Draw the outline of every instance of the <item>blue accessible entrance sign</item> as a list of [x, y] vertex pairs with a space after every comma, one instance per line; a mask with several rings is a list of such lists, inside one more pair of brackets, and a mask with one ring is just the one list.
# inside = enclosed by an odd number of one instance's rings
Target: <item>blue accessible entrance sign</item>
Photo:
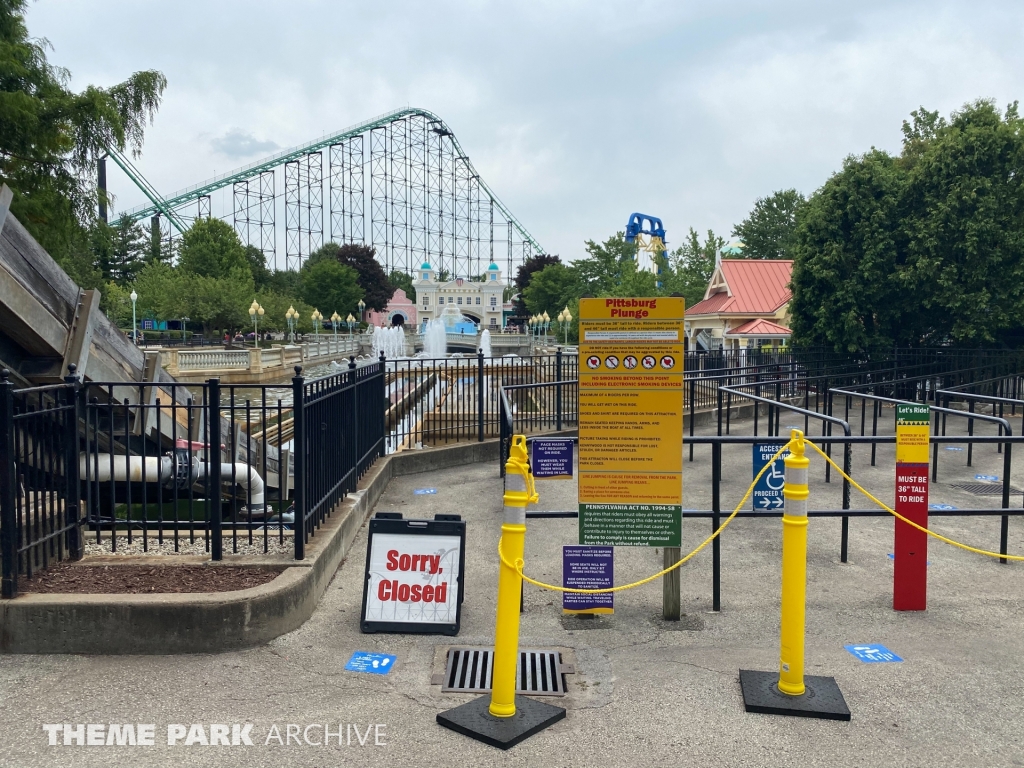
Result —
[[904, 660], [888, 649], [884, 646], [876, 644], [858, 644], [856, 645], [844, 645], [845, 649], [862, 662], [869, 663], [882, 663], [901, 662]]
[[531, 440], [531, 472], [535, 478], [554, 479], [573, 479], [573, 440], [569, 438], [547, 438]]
[[349, 671], [362, 672], [383, 675], [387, 674], [392, 668], [397, 657], [393, 655], [358, 651], [352, 654], [352, 656], [343, 669]]
[[[784, 458], [790, 454], [786, 451], [782, 453], [761, 477], [757, 483], [752, 493], [752, 507], [754, 511], [782, 511], [784, 507], [783, 487], [784, 483]], [[785, 443], [775, 442], [771, 443], [754, 443], [753, 448], [753, 476], [754, 478]]]

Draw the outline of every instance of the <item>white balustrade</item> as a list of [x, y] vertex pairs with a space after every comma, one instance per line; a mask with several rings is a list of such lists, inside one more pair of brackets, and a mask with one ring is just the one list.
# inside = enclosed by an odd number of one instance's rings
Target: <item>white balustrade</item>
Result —
[[179, 371], [198, 370], [249, 369], [249, 354], [248, 350], [208, 350], [204, 351], [178, 351], [178, 367]]

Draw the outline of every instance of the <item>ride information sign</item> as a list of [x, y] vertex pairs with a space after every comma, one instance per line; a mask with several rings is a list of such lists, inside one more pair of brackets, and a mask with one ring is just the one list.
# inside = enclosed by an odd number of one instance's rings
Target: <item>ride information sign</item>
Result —
[[580, 544], [596, 545], [680, 546], [681, 527], [684, 391], [684, 301], [681, 297], [581, 299], [580, 303], [579, 432], [578, 466]]
[[[904, 517], [924, 527], [928, 526], [929, 442], [930, 412], [928, 405], [911, 403], [898, 403], [897, 408], [896, 437], [896, 483], [895, 510]], [[899, 520], [895, 520], [893, 610], [926, 610], [927, 562], [927, 534]]]

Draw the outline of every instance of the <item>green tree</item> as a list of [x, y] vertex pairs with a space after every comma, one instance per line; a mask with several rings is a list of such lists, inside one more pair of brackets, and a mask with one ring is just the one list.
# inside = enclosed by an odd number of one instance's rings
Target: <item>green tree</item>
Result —
[[923, 110], [913, 114], [914, 124], [905, 126], [906, 147], [901, 161], [908, 171], [901, 204], [901, 250], [906, 249], [902, 291], [920, 297], [921, 343], [950, 339], [961, 344], [989, 343], [1024, 326], [1024, 125], [1015, 102], [1002, 115], [993, 103], [984, 101], [965, 106], [946, 122]]
[[404, 272], [395, 270], [388, 276], [389, 284], [395, 289], [401, 288], [409, 299], [415, 303], [416, 299], [416, 291], [413, 282], [412, 277]]
[[169, 264], [173, 261], [174, 251], [171, 244], [162, 239], [160, 227], [160, 219], [155, 216], [150, 220], [146, 254], [145, 255], [146, 264], [161, 263]]
[[310, 255], [306, 263], [315, 263], [324, 259], [332, 259], [355, 270], [358, 275], [358, 284], [364, 292], [363, 296], [367, 309], [381, 311], [385, 309], [394, 291], [382, 267], [375, 257], [376, 253], [375, 249], [364, 244], [348, 243], [341, 245], [332, 242], [326, 244]]
[[246, 272], [252, 277], [249, 258], [234, 229], [224, 221], [212, 218], [200, 218], [182, 235], [179, 253], [179, 267], [186, 272], [205, 277], [218, 278], [225, 278], [233, 272]]
[[636, 243], [626, 243], [624, 232], [619, 232], [600, 244], [588, 240], [585, 244], [587, 256], [577, 260], [572, 264], [579, 278], [581, 294], [589, 294], [594, 296], [611, 295], [622, 282], [625, 271], [630, 269], [627, 264], [635, 264], [637, 253]]
[[131, 328], [132, 310], [130, 298], [131, 289], [110, 281], [101, 287], [101, 298], [100, 309], [118, 328]]
[[553, 317], [573, 299], [578, 297], [578, 278], [575, 269], [558, 262], [548, 265], [543, 269], [532, 274], [531, 279], [522, 296], [528, 315], [540, 314], [546, 311]]
[[[274, 270], [265, 284], [264, 290], [283, 295], [292, 296], [298, 296], [301, 291], [301, 278], [300, 271], [290, 270]], [[311, 263], [307, 259], [307, 264]]]
[[[177, 313], [187, 310], [189, 318], [202, 322], [204, 334], [210, 334], [214, 328], [219, 332], [246, 329], [252, 324], [247, 311], [255, 296], [255, 284], [247, 268], [237, 267], [223, 277], [216, 277], [192, 274], [185, 274], [182, 283], [189, 296], [177, 309]], [[172, 317], [177, 316], [173, 310], [163, 316]]]
[[[126, 288], [127, 295], [134, 289], [138, 296], [137, 309], [140, 316], [150, 316], [160, 319], [166, 319], [184, 314], [200, 323], [201, 318], [193, 315], [192, 298], [189, 291], [186, 273], [169, 265], [160, 263], [147, 265], [140, 271], [132, 285]], [[111, 297], [111, 303], [115, 302], [118, 297]]]
[[714, 270], [718, 251], [725, 245], [725, 240], [709, 229], [703, 244], [697, 232], [691, 227], [683, 244], [670, 254], [668, 268], [662, 279], [663, 291], [667, 296], [677, 292], [685, 298], [687, 308], [702, 300]]
[[861, 157], [846, 159], [843, 169], [814, 194], [803, 211], [794, 248], [793, 297], [790, 307], [795, 343], [833, 346], [837, 351], [856, 351], [900, 342], [906, 344], [920, 334], [919, 317], [911, 301], [900, 301], [897, 236], [899, 203], [905, 181], [896, 161], [886, 153], [876, 150]]
[[162, 320], [176, 319], [187, 315], [193, 323], [201, 323], [204, 334], [245, 329], [249, 323], [248, 308], [256, 295], [254, 283], [247, 268], [237, 267], [222, 278], [198, 274], [164, 264], [151, 264], [142, 269], [133, 287], [138, 295], [137, 309], [140, 315]]
[[111, 240], [110, 257], [104, 275], [105, 279], [113, 281], [122, 286], [131, 283], [145, 264], [149, 245], [147, 235], [141, 226], [124, 215], [111, 228], [102, 222], [97, 222], [97, 227], [109, 230]]
[[319, 310], [327, 318], [335, 311], [344, 318], [350, 313], [358, 315], [358, 301], [364, 297], [364, 292], [359, 283], [359, 274], [351, 267], [330, 259], [325, 259], [304, 265], [301, 276], [301, 296], [306, 303]]
[[270, 283], [272, 274], [267, 265], [266, 258], [262, 251], [254, 246], [250, 245], [244, 247], [244, 253], [256, 286], [257, 290], [261, 290]]
[[651, 269], [641, 269], [635, 260], [630, 260], [622, 263], [618, 284], [606, 292], [602, 292], [599, 296], [628, 297], [652, 297], [665, 294], [663, 290], [658, 287], [658, 278]]
[[273, 291], [263, 290], [257, 292], [256, 299], [265, 310], [265, 314], [260, 323], [260, 328], [270, 331], [287, 331], [287, 321], [285, 315], [289, 307], [293, 307], [299, 314], [300, 318], [296, 331], [301, 331], [312, 328], [310, 317], [314, 308], [294, 295], [286, 295]]
[[806, 201], [803, 195], [795, 189], [779, 190], [767, 197], [757, 199], [751, 212], [745, 220], [733, 228], [732, 234], [743, 241], [743, 257], [755, 259], [787, 259], [791, 257], [797, 214], [800, 208]]
[[518, 293], [519, 299], [514, 301], [516, 316], [525, 317], [528, 313], [526, 306], [524, 293], [531, 281], [533, 275], [554, 264], [561, 264], [560, 256], [547, 254], [538, 254], [529, 258], [518, 268], [514, 282], [515, 289], [514, 293]]
[[93, 256], [89, 233], [97, 200], [94, 181], [96, 160], [109, 148], [139, 153], [146, 123], [153, 119], [167, 81], [162, 74], [155, 71], [136, 72], [128, 80], [109, 88], [90, 86], [80, 93], [69, 91], [70, 72], [49, 63], [46, 56], [47, 41], [30, 38], [24, 20], [25, 0], [0, 0], [0, 181], [9, 185], [15, 193], [10, 209], [40, 243], [76, 280], [102, 280], [100, 272], [91, 268]]
[[1014, 103], [1003, 114], [989, 101], [966, 105], [947, 121], [923, 109], [912, 113], [912, 122], [904, 123], [904, 147], [898, 158], [878, 150], [847, 159], [842, 169], [814, 194], [799, 214], [794, 254], [792, 315], [795, 343], [827, 344], [841, 350], [867, 350], [879, 346], [947, 343], [990, 343], [1017, 333], [1024, 325], [1024, 128]]

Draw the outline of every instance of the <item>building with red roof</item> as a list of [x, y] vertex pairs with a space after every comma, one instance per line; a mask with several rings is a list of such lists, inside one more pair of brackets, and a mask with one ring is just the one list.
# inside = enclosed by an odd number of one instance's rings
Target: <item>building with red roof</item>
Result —
[[743, 349], [748, 347], [779, 346], [791, 337], [789, 322], [790, 283], [793, 261], [787, 260], [719, 259], [705, 294], [704, 299], [686, 310], [686, 325], [690, 349]]

